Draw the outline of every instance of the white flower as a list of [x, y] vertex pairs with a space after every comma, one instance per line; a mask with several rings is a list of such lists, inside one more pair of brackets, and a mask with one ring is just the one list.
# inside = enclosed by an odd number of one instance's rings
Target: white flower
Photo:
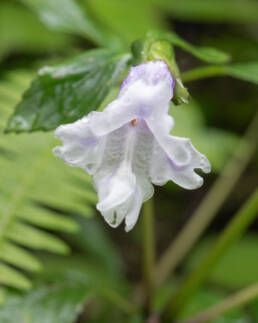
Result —
[[63, 146], [58, 146], [53, 150], [55, 155], [61, 158], [69, 165], [82, 168], [88, 173], [93, 175], [93, 183], [98, 195], [99, 202], [97, 208], [111, 227], [117, 227], [125, 218], [125, 228], [128, 232], [133, 228], [138, 218], [140, 211], [143, 202], [151, 198], [154, 192], [152, 183], [158, 185], [164, 185], [167, 181], [171, 180], [182, 187], [188, 189], [194, 189], [202, 186], [203, 180], [194, 170], [200, 169], [207, 173], [211, 169], [209, 161], [192, 146], [190, 139], [177, 137], [169, 135], [174, 123], [173, 118], [167, 114], [173, 94], [174, 82], [166, 64], [161, 61], [144, 63], [131, 69], [128, 76], [122, 85], [120, 92], [117, 98], [105, 108], [104, 112], [93, 112], [72, 124], [62, 125], [57, 128], [55, 132], [56, 137], [63, 141]]

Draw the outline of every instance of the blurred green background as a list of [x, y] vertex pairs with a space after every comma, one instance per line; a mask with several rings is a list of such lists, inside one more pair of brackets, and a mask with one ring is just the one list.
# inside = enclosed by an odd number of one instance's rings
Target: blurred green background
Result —
[[[68, 167], [52, 155], [51, 150], [56, 144], [52, 133], [4, 134], [4, 129], [11, 114], [40, 67], [62, 62], [66, 59], [97, 46], [94, 40], [94, 32], [85, 37], [73, 26], [69, 28], [49, 28], [33, 6], [33, 0], [0, 0], [0, 178], [1, 182], [0, 193], [0, 274], [2, 282], [0, 316], [0, 323], [27, 322], [37, 323], [102, 322], [143, 322], [141, 313], [131, 314], [130, 305], [123, 301], [130, 298], [141, 277], [141, 220], [130, 234], [126, 234], [122, 226], [115, 230], [109, 228], [95, 209], [96, 197], [89, 178], [82, 170]], [[214, 171], [206, 177], [204, 187], [195, 191], [186, 191], [172, 183], [156, 188], [155, 198], [155, 227], [158, 258], [193, 214], [232, 157], [249, 125], [258, 111], [257, 84], [222, 76], [185, 83], [191, 96], [189, 105], [173, 107], [171, 112], [177, 122], [173, 134], [191, 138], [197, 149], [209, 157]], [[85, 30], [97, 25], [122, 39], [129, 52], [131, 42], [145, 35], [150, 29], [163, 28], [174, 31], [184, 39], [196, 45], [211, 46], [230, 53], [233, 63], [258, 62], [258, 0], [81, 0], [77, 4], [89, 19]], [[234, 244], [212, 272], [210, 277], [187, 305], [182, 316], [190, 315], [216, 302], [236, 289], [258, 281], [258, 223], [256, 219], [238, 242]], [[258, 155], [255, 151], [232, 191], [199, 241], [177, 269], [175, 278], [160, 287], [156, 295], [154, 307], [157, 311], [163, 307], [171, 290], [191, 270], [196, 267], [217, 236], [256, 187], [258, 182]], [[258, 322], [258, 302], [254, 303], [241, 310], [235, 310], [213, 322]], [[182, 72], [202, 65], [200, 61], [177, 47], [176, 52], [177, 62]], [[60, 17], [65, 17], [65, 8], [60, 13]], [[53, 1], [53, 12], [57, 2]]]

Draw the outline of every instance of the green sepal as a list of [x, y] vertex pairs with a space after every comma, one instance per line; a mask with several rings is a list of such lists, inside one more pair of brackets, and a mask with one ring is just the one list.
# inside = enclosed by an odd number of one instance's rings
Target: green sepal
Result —
[[169, 41], [161, 39], [157, 39], [157, 35], [151, 34], [153, 33], [148, 33], [145, 37], [133, 43], [132, 47], [133, 61], [133, 65], [137, 65], [143, 62], [152, 61], [162, 60], [167, 64], [169, 68], [173, 78], [175, 81], [175, 85], [173, 101], [176, 104], [188, 103], [189, 94], [187, 89], [185, 88], [181, 79], [180, 73], [175, 57], [173, 45]]

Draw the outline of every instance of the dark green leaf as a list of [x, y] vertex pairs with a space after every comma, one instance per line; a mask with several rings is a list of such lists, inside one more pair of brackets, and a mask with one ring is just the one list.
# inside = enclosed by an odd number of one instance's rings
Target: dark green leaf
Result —
[[10, 119], [8, 124], [7, 131], [14, 131], [16, 132], [54, 129], [61, 124], [72, 122], [85, 115], [93, 110], [97, 110], [109, 91], [124, 71], [130, 58], [129, 54], [120, 54], [112, 52], [108, 50], [92, 50], [63, 64], [53, 67], [46, 67], [40, 70], [38, 76], [24, 95], [21, 103], [17, 106], [14, 114]]
[[108, 33], [94, 22], [86, 11], [82, 12], [82, 10], [74, 0], [22, 0], [23, 2], [38, 14], [43, 23], [44, 23], [52, 29], [64, 32], [74, 33], [80, 35], [85, 36], [90, 39], [94, 42], [102, 46], [113, 47], [119, 47], [120, 43], [118, 39], [114, 36]]
[[86, 286], [78, 283], [71, 283], [68, 281], [44, 287], [40, 287], [24, 295], [13, 294], [7, 295], [7, 300], [5, 304], [0, 307], [0, 322], [7, 323], [65, 323], [73, 323], [79, 314], [83, 309], [84, 304], [90, 295], [89, 290]]

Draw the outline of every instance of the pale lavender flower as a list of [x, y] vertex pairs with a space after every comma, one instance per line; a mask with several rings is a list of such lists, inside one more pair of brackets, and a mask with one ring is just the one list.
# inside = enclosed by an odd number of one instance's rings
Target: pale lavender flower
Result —
[[164, 185], [167, 181], [171, 180], [185, 189], [194, 189], [199, 187], [203, 184], [203, 180], [194, 170], [200, 169], [207, 173], [211, 169], [209, 161], [192, 146], [190, 139], [171, 136], [170, 131], [173, 127], [174, 121], [172, 117], [167, 114], [173, 94], [174, 82], [167, 66], [163, 61], [156, 61], [142, 64], [131, 68], [128, 76], [122, 85], [120, 92], [117, 98], [107, 106], [103, 112], [93, 112], [72, 124], [62, 125], [57, 128], [55, 132], [56, 137], [63, 141], [63, 146], [59, 146], [54, 149], [54, 154], [62, 159], [71, 166], [80, 167], [93, 176], [93, 183], [98, 195], [99, 200], [97, 207], [110, 226], [116, 227], [125, 219], [125, 231], [131, 230], [137, 221], [140, 211], [143, 202], [151, 198], [154, 191], [152, 183], [158, 185]]

